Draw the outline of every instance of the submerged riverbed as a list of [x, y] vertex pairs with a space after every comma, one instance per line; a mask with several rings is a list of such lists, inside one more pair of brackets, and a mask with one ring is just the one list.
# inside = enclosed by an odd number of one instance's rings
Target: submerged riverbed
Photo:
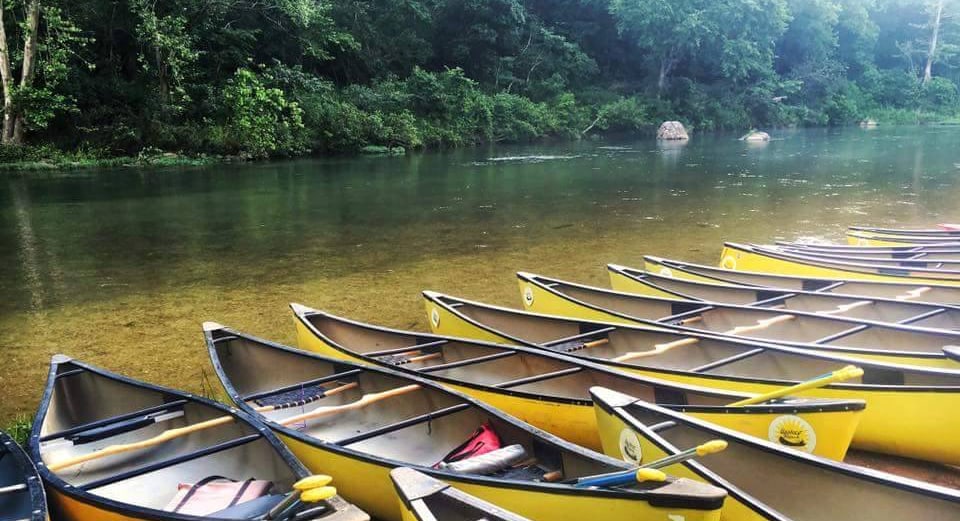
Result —
[[208, 393], [216, 387], [202, 340], [200, 323], [211, 320], [286, 343], [295, 342], [288, 303], [294, 301], [387, 326], [425, 329], [419, 290], [430, 289], [511, 306], [520, 303], [513, 272], [520, 269], [606, 286], [605, 262], [640, 265], [646, 253], [715, 264], [722, 240], [758, 241], [801, 238], [841, 240], [844, 226], [855, 223], [908, 226], [958, 220], [956, 201], [960, 199], [960, 127], [895, 127], [778, 131], [769, 144], [748, 144], [726, 134], [698, 135], [688, 144], [657, 144], [654, 140], [568, 143], [470, 149], [396, 157], [365, 157], [179, 169], [136, 169], [0, 175], [0, 417], [0, 424], [33, 412], [52, 353], [63, 353], [140, 379]]

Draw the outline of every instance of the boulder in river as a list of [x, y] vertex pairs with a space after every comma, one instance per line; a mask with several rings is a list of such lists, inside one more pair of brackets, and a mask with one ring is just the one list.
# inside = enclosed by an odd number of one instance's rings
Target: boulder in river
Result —
[[872, 128], [878, 126], [878, 122], [875, 120], [871, 119], [867, 119], [863, 120], [859, 123], [860, 127], [867, 128]]
[[770, 135], [767, 133], [762, 131], [752, 130], [739, 139], [743, 141], [754, 142], [766, 142], [770, 140]]
[[689, 136], [683, 124], [678, 121], [666, 121], [661, 124], [657, 132], [657, 140], [688, 140]]

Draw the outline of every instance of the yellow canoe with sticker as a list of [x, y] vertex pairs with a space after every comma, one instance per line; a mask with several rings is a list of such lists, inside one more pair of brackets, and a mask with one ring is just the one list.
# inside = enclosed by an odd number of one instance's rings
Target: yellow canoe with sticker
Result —
[[[788, 398], [762, 401], [754, 405], [736, 405], [740, 401], [756, 397], [752, 394], [719, 391], [625, 373], [580, 359], [526, 347], [504, 345], [446, 336], [395, 330], [349, 320], [297, 304], [291, 304], [295, 317], [299, 348], [326, 356], [399, 370], [420, 376], [473, 397], [564, 439], [595, 450], [602, 449], [588, 392], [591, 386], [600, 385], [647, 398], [679, 411], [793, 448], [840, 460], [844, 458], [865, 406], [864, 401], [854, 399], [832, 400]], [[790, 431], [781, 425], [783, 418], [800, 417], [811, 428], [807, 431]], [[439, 315], [432, 315], [431, 321], [439, 320]]]
[[[631, 469], [626, 463], [564, 441], [471, 398], [414, 375], [326, 357], [276, 344], [212, 323], [206, 323], [204, 334], [212, 364], [230, 399], [239, 408], [258, 417], [285, 442], [308, 469], [323, 469], [333, 478], [339, 492], [379, 520], [396, 521], [400, 519], [389, 471], [404, 465], [441, 480], [469, 494], [535, 520], [582, 521], [584, 512], [602, 513], [604, 521], [669, 520], [676, 516], [691, 521], [719, 521], [726, 493], [721, 489], [690, 480], [669, 478], [661, 483], [646, 482], [618, 488], [575, 488], [570, 480]], [[298, 406], [269, 410], [255, 408], [261, 398], [286, 394], [302, 397]], [[472, 450], [498, 444], [497, 449], [471, 459]]]
[[960, 370], [960, 332], [941, 329], [923, 328], [817, 313], [654, 297], [619, 292], [521, 272], [517, 274], [524, 308], [531, 312], [653, 327], [671, 326], [729, 336], [774, 342], [800, 348], [828, 352], [859, 359]]
[[841, 294], [851, 296], [885, 298], [899, 301], [953, 305], [960, 302], [960, 286], [898, 282], [857, 280], [839, 277], [810, 277], [748, 271], [732, 270], [653, 256], [644, 256], [644, 267], [646, 271], [678, 279], [720, 284], [727, 284], [774, 288], [792, 291], [797, 290], [810, 291], [822, 294]]
[[905, 268], [884, 266], [867, 263], [815, 258], [769, 250], [757, 246], [732, 243], [725, 243], [721, 255], [720, 266], [727, 270], [740, 270], [810, 277], [831, 277], [863, 280], [928, 284], [960, 285], [960, 271], [923, 268]]
[[763, 394], [788, 385], [793, 385], [849, 364], [855, 364], [864, 370], [863, 377], [843, 383], [805, 391], [796, 396], [864, 400], [868, 403], [851, 443], [856, 448], [957, 465], [960, 464], [960, 444], [956, 444], [956, 434], [960, 429], [960, 372], [864, 361], [780, 345], [667, 328], [655, 330], [605, 322], [542, 315], [485, 304], [431, 292], [424, 292], [428, 316], [435, 314], [440, 318], [429, 321], [435, 333], [549, 350], [645, 376], [707, 388]]
[[[790, 450], [637, 399], [605, 388], [597, 387], [591, 389], [605, 453], [637, 465], [647, 464], [709, 440], [721, 439], [728, 443], [726, 449], [718, 453], [664, 467], [665, 472], [725, 488], [729, 493], [722, 516], [728, 521], [763, 521], [789, 519], [795, 521], [901, 521], [907, 519], [921, 519], [925, 521], [952, 521], [960, 518], [960, 491]], [[792, 428], [800, 428], [802, 421], [794, 420]]]

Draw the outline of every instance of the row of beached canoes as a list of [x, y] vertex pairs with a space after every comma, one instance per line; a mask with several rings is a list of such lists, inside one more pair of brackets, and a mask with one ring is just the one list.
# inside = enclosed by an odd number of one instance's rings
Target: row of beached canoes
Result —
[[[403, 520], [579, 520], [590, 510], [611, 521], [640, 519], [693, 520], [841, 520], [960, 519], [960, 491], [844, 463], [848, 446], [951, 465], [959, 465], [960, 371], [955, 340], [960, 287], [916, 281], [910, 275], [879, 281], [741, 272], [736, 264], [720, 269], [649, 257], [644, 270], [609, 265], [613, 291], [525, 273], [518, 274], [523, 309], [508, 309], [432, 292], [423, 295], [432, 334], [383, 328], [293, 304], [299, 349], [280, 345], [213, 323], [204, 324], [204, 336], [213, 366], [235, 409], [193, 395], [144, 383], [62, 356], [55, 356], [25, 456], [11, 443], [0, 462], [0, 508], [12, 499], [17, 510], [0, 509], [0, 521], [44, 519], [42, 479], [55, 521], [243, 519]], [[863, 247], [819, 246], [862, 256]]]

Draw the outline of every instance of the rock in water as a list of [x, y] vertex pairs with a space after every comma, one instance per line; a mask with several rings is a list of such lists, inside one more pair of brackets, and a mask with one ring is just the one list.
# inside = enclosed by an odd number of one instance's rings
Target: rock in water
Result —
[[864, 128], [872, 128], [878, 126], [878, 122], [872, 119], [865, 119], [860, 122], [859, 125]]
[[688, 134], [682, 123], [678, 121], [667, 121], [662, 123], [658, 130], [657, 135], [657, 140], [688, 140], [689, 138]]
[[764, 142], [770, 140], [770, 136], [768, 133], [754, 130], [746, 134], [740, 138], [742, 141], [759, 142]]

